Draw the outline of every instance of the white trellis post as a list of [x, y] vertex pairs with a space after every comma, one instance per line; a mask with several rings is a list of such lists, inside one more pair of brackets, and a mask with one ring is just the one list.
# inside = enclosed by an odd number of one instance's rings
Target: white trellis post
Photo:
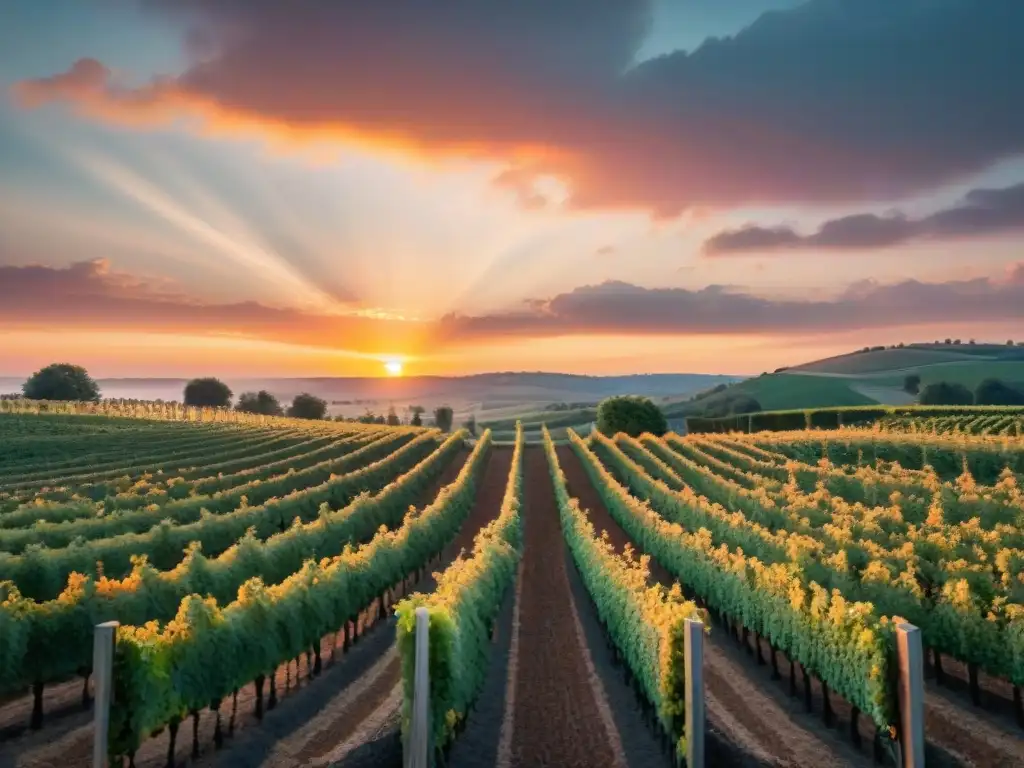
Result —
[[899, 673], [900, 736], [903, 768], [922, 768], [925, 764], [923, 666], [923, 652], [920, 628], [907, 623], [896, 624], [897, 653]]
[[108, 747], [110, 708], [113, 698], [112, 671], [114, 646], [118, 621], [108, 621], [95, 626], [94, 633], [93, 677], [94, 681], [94, 737], [93, 764], [94, 768], [105, 768], [108, 764]]
[[430, 743], [429, 678], [429, 611], [424, 607], [418, 607], [415, 613], [415, 646], [414, 683], [410, 730], [408, 735], [405, 768], [428, 768], [430, 761], [429, 747]]
[[704, 764], [705, 728], [705, 709], [703, 675], [703, 652], [704, 624], [700, 621], [688, 618], [685, 623], [684, 649], [685, 657], [685, 732], [687, 744], [686, 760], [688, 768], [702, 768]]

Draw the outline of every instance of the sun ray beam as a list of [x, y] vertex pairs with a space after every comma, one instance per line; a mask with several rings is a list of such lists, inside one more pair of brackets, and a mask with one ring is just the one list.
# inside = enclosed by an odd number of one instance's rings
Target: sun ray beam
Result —
[[243, 239], [203, 216], [189, 211], [158, 188], [126, 166], [98, 153], [78, 150], [68, 150], [71, 157], [79, 166], [97, 180], [127, 197], [158, 217], [178, 228], [183, 234], [213, 249], [239, 266], [255, 271], [258, 275], [275, 286], [295, 306], [330, 313], [337, 313], [346, 310], [338, 301], [298, 273], [292, 266], [275, 254]]

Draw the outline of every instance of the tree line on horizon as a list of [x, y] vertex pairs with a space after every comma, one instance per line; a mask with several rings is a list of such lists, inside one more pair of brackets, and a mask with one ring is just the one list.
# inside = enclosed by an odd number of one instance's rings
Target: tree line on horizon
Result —
[[[66, 363], [56, 363], [47, 366], [32, 374], [22, 386], [22, 397], [35, 400], [100, 402], [100, 388], [84, 367]], [[315, 420], [329, 419], [327, 400], [306, 392], [294, 396], [290, 406], [284, 407], [275, 395], [266, 390], [242, 392], [234, 406], [235, 410], [247, 413]], [[189, 406], [215, 408], [231, 408], [234, 394], [228, 385], [215, 377], [201, 377], [188, 381], [183, 392], [183, 404]], [[402, 422], [392, 406], [386, 415], [376, 415], [369, 411], [362, 416], [354, 418], [336, 417], [335, 421], [342, 421], [399, 426]], [[451, 432], [455, 413], [450, 406], [441, 406], [433, 410], [434, 425], [445, 432]], [[423, 426], [422, 414], [427, 410], [419, 405], [411, 407], [412, 416], [407, 423], [411, 426]], [[470, 416], [463, 426], [476, 435], [475, 417]]]
[[923, 405], [963, 405], [996, 406], [1017, 406], [1024, 405], [1024, 392], [1019, 387], [1007, 383], [997, 378], [988, 378], [979, 383], [973, 391], [964, 385], [959, 383], [942, 381], [930, 383], [921, 389], [921, 375], [911, 374], [905, 377], [903, 389], [909, 394], [916, 395], [918, 404]]

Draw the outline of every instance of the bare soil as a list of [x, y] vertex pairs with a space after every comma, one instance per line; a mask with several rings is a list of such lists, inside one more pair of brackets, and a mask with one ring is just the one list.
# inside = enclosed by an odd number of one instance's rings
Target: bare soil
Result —
[[621, 761], [603, 725], [599, 704], [595, 697], [573, 615], [574, 609], [558, 514], [543, 447], [528, 447], [525, 453], [524, 549], [521, 594], [519, 641], [520, 666], [517, 677], [510, 752], [511, 766], [518, 768], [552, 766], [575, 768], [616, 765]]

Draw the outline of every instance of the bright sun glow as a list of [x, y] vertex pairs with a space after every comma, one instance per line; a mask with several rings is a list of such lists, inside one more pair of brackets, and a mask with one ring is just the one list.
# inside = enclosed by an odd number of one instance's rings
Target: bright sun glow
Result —
[[403, 371], [403, 366], [400, 360], [388, 360], [384, 362], [384, 366], [389, 376], [401, 376]]

